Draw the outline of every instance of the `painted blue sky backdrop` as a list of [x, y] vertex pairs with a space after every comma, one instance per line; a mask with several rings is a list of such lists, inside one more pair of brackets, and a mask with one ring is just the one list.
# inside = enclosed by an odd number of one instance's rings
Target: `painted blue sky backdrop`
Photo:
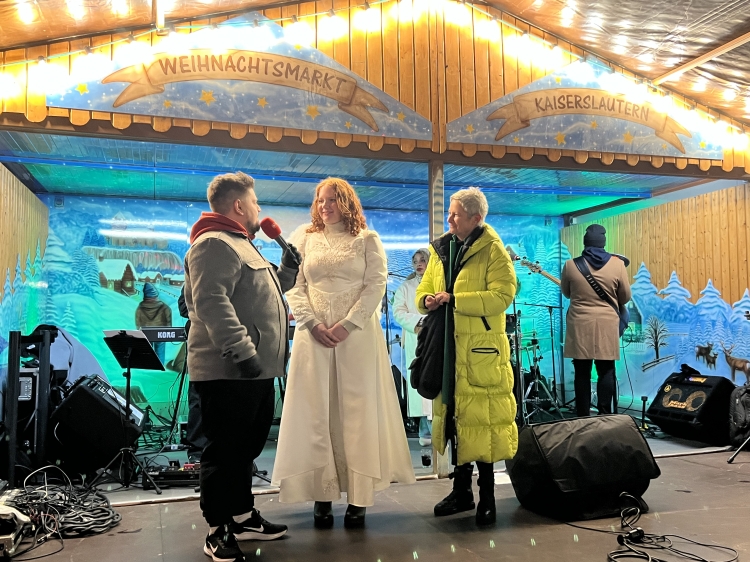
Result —
[[[223, 80], [190, 81], [166, 84], [164, 92], [143, 97], [116, 108], [112, 105], [128, 84], [124, 82], [102, 84], [101, 80], [112, 72], [130, 65], [128, 61], [116, 59], [102, 74], [70, 85], [64, 92], [46, 95], [48, 106], [180, 118], [186, 118], [346, 133], [431, 140], [431, 122], [314, 48], [293, 45], [285, 41], [283, 28], [255, 11], [223, 23], [218, 29], [205, 29], [189, 34], [179, 34], [175, 41], [179, 41], [178, 53], [193, 49], [241, 49], [261, 51], [308, 61], [343, 73], [356, 79], [359, 87], [378, 98], [388, 109], [388, 113], [372, 108], [367, 108], [379, 127], [377, 133], [363, 122], [338, 108], [336, 101], [319, 94], [282, 86], [258, 82]], [[261, 28], [273, 44], [262, 44], [252, 38]], [[154, 53], [163, 52], [167, 42], [154, 47]], [[254, 19], [263, 24], [258, 28], [254, 28]]]
[[685, 154], [656, 135], [653, 129], [631, 121], [596, 115], [561, 115], [532, 119], [529, 127], [521, 129], [495, 141], [495, 137], [505, 121], [501, 119], [488, 121], [487, 117], [499, 108], [511, 104], [515, 97], [531, 92], [549, 91], [553, 95], [555, 89], [566, 88], [601, 89], [605, 94], [607, 87], [619, 77], [600, 66], [584, 62], [576, 62], [466, 115], [448, 123], [448, 142], [454, 142], [609, 152], [714, 159], [723, 159], [723, 151], [714, 134], [708, 135], [683, 122], [677, 121], [692, 133], [692, 137], [677, 135], [686, 150]]

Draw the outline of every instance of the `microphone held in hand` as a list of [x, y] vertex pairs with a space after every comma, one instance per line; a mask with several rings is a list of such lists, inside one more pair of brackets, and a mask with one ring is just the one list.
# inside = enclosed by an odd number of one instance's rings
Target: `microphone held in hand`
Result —
[[295, 254], [297, 253], [291, 251], [289, 245], [281, 235], [281, 229], [277, 223], [272, 219], [268, 217], [261, 220], [260, 226], [266, 236], [275, 241], [286, 251], [291, 253], [296, 264], [300, 266], [300, 262]]

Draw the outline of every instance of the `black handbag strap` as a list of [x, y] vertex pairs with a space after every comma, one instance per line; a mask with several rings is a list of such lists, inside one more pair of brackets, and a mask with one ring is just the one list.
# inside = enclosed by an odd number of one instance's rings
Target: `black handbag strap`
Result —
[[600, 298], [611, 306], [619, 316], [619, 308], [610, 296], [602, 288], [593, 276], [585, 259], [581, 256], [573, 259], [576, 266], [585, 279]]

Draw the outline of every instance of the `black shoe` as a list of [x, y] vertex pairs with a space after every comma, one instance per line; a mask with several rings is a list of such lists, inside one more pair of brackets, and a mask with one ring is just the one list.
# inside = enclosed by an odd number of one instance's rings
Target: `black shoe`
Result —
[[332, 502], [320, 502], [316, 501], [314, 504], [314, 527], [320, 529], [330, 529], [334, 523], [334, 518], [332, 512]]
[[434, 515], [438, 517], [451, 515], [462, 512], [475, 509], [475, 504], [473, 494], [469, 489], [469, 492], [453, 490], [449, 495], [434, 506]]
[[238, 541], [253, 540], [261, 540], [265, 541], [278, 539], [287, 533], [288, 529], [286, 525], [274, 524], [269, 522], [262, 518], [259, 512], [254, 508], [250, 517], [241, 523], [233, 522], [230, 525], [230, 529]]
[[245, 560], [244, 556], [237, 543], [235, 537], [229, 529], [229, 526], [225, 525], [218, 528], [216, 532], [207, 536], [204, 545], [204, 553], [212, 558], [214, 562], [241, 562]]
[[496, 520], [496, 507], [494, 497], [490, 498], [482, 497], [481, 496], [477, 507], [476, 518], [476, 524], [479, 526], [493, 525]]
[[345, 528], [350, 529], [360, 528], [364, 527], [365, 521], [366, 507], [356, 506], [349, 504], [345, 514], [344, 523]]

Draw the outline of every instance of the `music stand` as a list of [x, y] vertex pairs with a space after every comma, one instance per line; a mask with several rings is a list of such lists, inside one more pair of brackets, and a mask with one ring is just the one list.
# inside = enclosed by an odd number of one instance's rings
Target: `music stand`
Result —
[[[123, 375], [126, 379], [125, 406], [125, 420], [126, 430], [131, 424], [131, 368], [164, 371], [165, 369], [146, 336], [141, 331], [121, 330], [116, 332], [106, 331], [104, 340], [121, 367], [125, 369]], [[156, 493], [160, 495], [162, 491], [149, 474], [136, 456], [132, 445], [122, 448], [104, 469], [93, 479], [88, 488], [92, 490], [101, 477], [105, 474], [112, 476], [126, 488], [130, 487], [131, 481], [131, 460], [140, 468], [141, 472], [155, 489]], [[110, 468], [119, 460], [124, 466], [124, 477], [122, 481], [111, 473]]]

